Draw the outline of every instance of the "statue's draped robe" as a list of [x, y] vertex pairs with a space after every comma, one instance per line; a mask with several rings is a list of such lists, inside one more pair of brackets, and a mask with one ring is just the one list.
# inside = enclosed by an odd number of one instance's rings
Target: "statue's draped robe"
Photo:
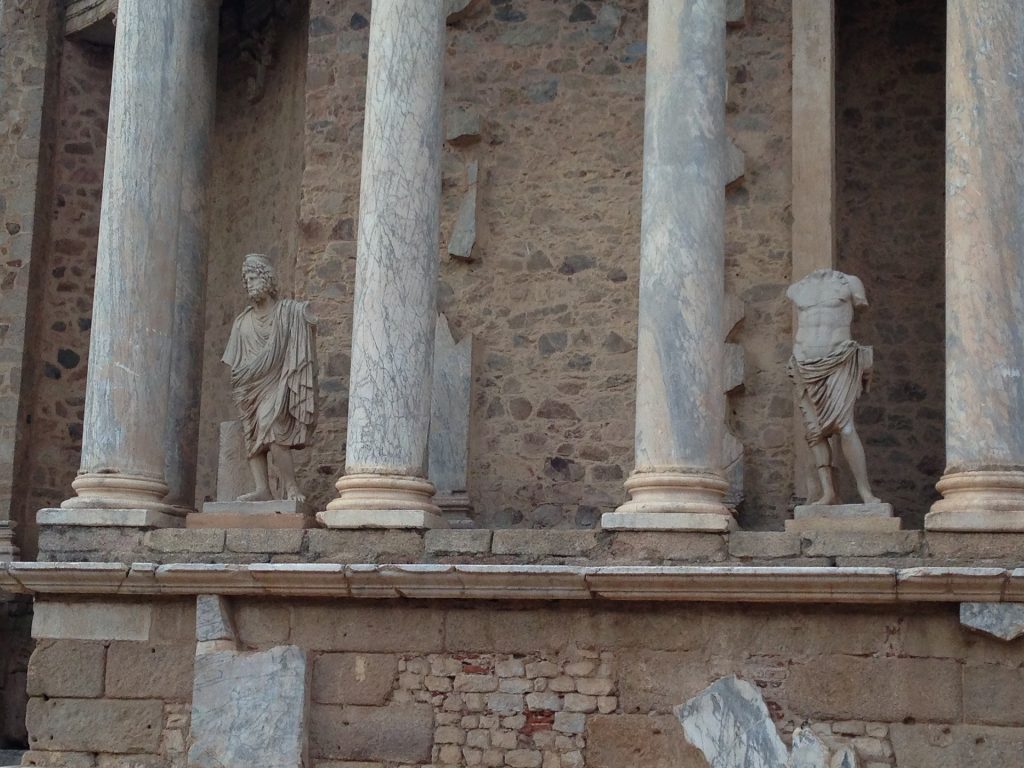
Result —
[[252, 306], [247, 307], [235, 320], [222, 361], [231, 367], [232, 395], [241, 415], [247, 452], [250, 457], [266, 452], [272, 444], [296, 448], [304, 447], [315, 428], [316, 416], [316, 371], [315, 322], [308, 319], [308, 302], [283, 299], [264, 317], [259, 317]]
[[804, 419], [808, 444], [813, 446], [840, 432], [846, 426], [852, 423], [854, 404], [866, 387], [865, 374], [872, 366], [872, 350], [851, 339], [839, 345], [832, 353], [823, 358], [799, 361], [795, 356], [791, 358], [788, 371], [798, 390], [798, 403]]

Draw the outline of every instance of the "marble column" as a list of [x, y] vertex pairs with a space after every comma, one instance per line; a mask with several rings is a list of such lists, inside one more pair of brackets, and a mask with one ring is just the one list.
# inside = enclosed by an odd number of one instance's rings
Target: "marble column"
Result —
[[73, 486], [77, 494], [61, 506], [81, 511], [81, 519], [132, 525], [173, 524], [174, 506], [166, 499], [169, 489], [165, 472], [169, 434], [172, 360], [178, 348], [175, 306], [176, 292], [199, 312], [192, 281], [201, 280], [201, 271], [178, 291], [177, 277], [199, 254], [181, 255], [180, 248], [194, 249], [201, 226], [201, 183], [205, 173], [213, 92], [209, 79], [214, 75], [219, 4], [208, 0], [121, 0], [118, 11], [104, 184], [97, 259], [81, 468]]
[[318, 517], [327, 527], [447, 527], [433, 499], [434, 487], [426, 478], [439, 247], [439, 221], [445, 7], [443, 0], [374, 0], [371, 18], [357, 252], [345, 475], [336, 484], [339, 494]]
[[206, 311], [206, 293], [208, 234], [208, 189], [216, 99], [218, 26], [216, 16], [211, 24], [205, 24], [191, 56], [186, 59], [181, 77], [189, 84], [190, 116], [184, 127], [184, 144], [186, 151], [182, 159], [181, 198], [178, 225], [177, 260], [174, 325], [168, 406], [168, 423], [165, 438], [165, 476], [169, 489], [166, 501], [183, 513], [195, 511], [195, 493], [197, 470]]
[[937, 487], [945, 498], [935, 503], [925, 521], [926, 529], [953, 531], [1024, 531], [1024, 117], [1024, 19], [1019, 0], [947, 0], [946, 253], [946, 470]]
[[632, 500], [602, 517], [602, 528], [726, 531], [734, 524], [722, 501], [727, 488], [721, 468], [724, 423], [723, 352], [725, 161], [725, 0], [649, 0], [641, 235], [637, 391], [634, 472], [625, 484]]

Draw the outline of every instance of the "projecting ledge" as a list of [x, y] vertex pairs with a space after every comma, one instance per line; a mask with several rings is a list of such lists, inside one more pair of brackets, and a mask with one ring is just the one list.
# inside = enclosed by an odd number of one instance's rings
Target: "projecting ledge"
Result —
[[934, 567], [904, 568], [848, 567], [844, 568], [709, 566], [632, 566], [592, 567], [553, 565], [461, 565], [425, 564], [365, 565], [351, 564], [226, 564], [10, 563], [0, 565], [0, 592], [42, 595], [66, 594], [143, 596], [212, 594], [258, 596], [504, 600], [579, 600], [879, 604], [905, 602], [1024, 602], [1024, 569]]

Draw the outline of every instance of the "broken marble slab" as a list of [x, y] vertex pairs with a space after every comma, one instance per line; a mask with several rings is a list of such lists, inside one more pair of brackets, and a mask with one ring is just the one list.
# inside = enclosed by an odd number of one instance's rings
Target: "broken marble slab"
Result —
[[305, 651], [295, 646], [280, 646], [265, 651], [246, 653], [229, 650], [198, 654], [195, 661], [188, 768], [240, 768], [252, 766], [263, 768], [307, 768], [307, 721], [309, 704], [308, 666]]
[[428, 477], [436, 488], [435, 502], [444, 511], [450, 527], [472, 527], [472, 505], [468, 495], [468, 478], [470, 423], [473, 367], [473, 335], [467, 334], [456, 344], [445, 314], [439, 314], [436, 321], [433, 369], [431, 416], [428, 444]]
[[480, 142], [482, 129], [482, 122], [479, 112], [471, 106], [456, 106], [447, 111], [444, 118], [445, 128], [445, 139], [451, 146], [464, 147]]
[[787, 765], [789, 754], [777, 732], [766, 705], [755, 686], [743, 680], [731, 676], [720, 679], [693, 698], [674, 709], [688, 742], [701, 751], [711, 768], [781, 768]]
[[244, 443], [243, 424], [238, 420], [220, 422], [217, 484], [216, 497], [218, 501], [233, 501], [243, 494], [252, 490], [253, 480], [248, 464]]
[[741, 184], [745, 178], [746, 166], [746, 162], [745, 153], [729, 138], [726, 145], [726, 162], [725, 167], [726, 181], [725, 185], [727, 190], [732, 190]]
[[811, 729], [806, 727], [799, 727], [794, 730], [792, 741], [792, 748], [787, 768], [830, 768], [830, 751]]
[[967, 628], [1007, 642], [1012, 641], [1024, 635], [1024, 603], [1000, 603], [966, 602], [960, 604], [960, 623]]
[[467, 190], [463, 198], [452, 234], [449, 240], [448, 251], [450, 256], [466, 261], [474, 261], [472, 254], [476, 241], [477, 192], [478, 188], [478, 161], [474, 160], [467, 164]]
[[465, 19], [470, 17], [484, 7], [486, 0], [445, 0], [445, 5], [446, 23], [449, 25], [455, 24]]
[[196, 599], [196, 631], [197, 653], [213, 650], [237, 650], [237, 634], [228, 598], [221, 595], [198, 595]]
[[727, 28], [737, 28], [745, 26], [747, 19], [747, 0], [726, 0], [726, 14]]
[[828, 768], [858, 768], [858, 763], [855, 751], [850, 747], [842, 747], [832, 755], [830, 762], [828, 764]]

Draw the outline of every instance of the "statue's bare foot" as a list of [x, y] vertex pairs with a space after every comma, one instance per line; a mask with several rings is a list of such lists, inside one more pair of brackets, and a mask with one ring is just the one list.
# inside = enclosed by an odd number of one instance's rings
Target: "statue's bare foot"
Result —
[[881, 503], [881, 499], [869, 493], [861, 493], [862, 502], [865, 504], [876, 504]]
[[237, 501], [246, 502], [251, 502], [268, 501], [273, 500], [273, 497], [269, 490], [258, 489], [258, 490], [248, 493], [242, 495], [237, 498]]
[[306, 500], [306, 496], [301, 492], [297, 486], [290, 486], [287, 488], [286, 497], [289, 499], [303, 504]]
[[816, 506], [820, 505], [824, 506], [835, 505], [838, 500], [834, 495], [827, 494], [812, 503]]

